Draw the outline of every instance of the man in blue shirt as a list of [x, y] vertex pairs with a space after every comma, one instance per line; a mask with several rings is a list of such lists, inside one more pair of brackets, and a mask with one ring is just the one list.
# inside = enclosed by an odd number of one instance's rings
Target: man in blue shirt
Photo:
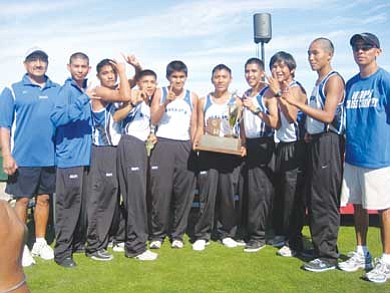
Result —
[[352, 253], [352, 257], [338, 265], [341, 270], [352, 272], [361, 268], [367, 270], [372, 269], [372, 258], [368, 250], [366, 242], [369, 220], [367, 209], [378, 209], [382, 223], [381, 230], [383, 249], [383, 255], [376, 263], [374, 269], [365, 274], [365, 278], [376, 283], [383, 283], [390, 278], [390, 188], [390, 93], [390, 74], [378, 66], [376, 59], [381, 53], [379, 39], [371, 33], [362, 33], [353, 35], [350, 41], [355, 61], [359, 68], [359, 73], [349, 80], [346, 86], [346, 151], [344, 176], [341, 201], [343, 205], [350, 203], [354, 204], [355, 216], [355, 227], [357, 243], [356, 251]]
[[[35, 219], [35, 227], [36, 241], [32, 250], [32, 254], [48, 260], [54, 257], [52, 249], [47, 244], [45, 239], [46, 229], [48, 219], [50, 194], [54, 192], [55, 187], [54, 148], [53, 138], [54, 130], [50, 122], [50, 114], [54, 106], [54, 102], [58, 94], [59, 86], [51, 81], [46, 75], [48, 64], [48, 56], [43, 50], [32, 50], [26, 56], [24, 65], [27, 72], [21, 81], [13, 84], [2, 92], [0, 100], [0, 131], [4, 170], [8, 177], [6, 192], [13, 195], [16, 200], [16, 213], [25, 224], [27, 217], [27, 210], [30, 199], [36, 196]], [[25, 246], [22, 261], [23, 266], [29, 266], [35, 263], [27, 246]]]

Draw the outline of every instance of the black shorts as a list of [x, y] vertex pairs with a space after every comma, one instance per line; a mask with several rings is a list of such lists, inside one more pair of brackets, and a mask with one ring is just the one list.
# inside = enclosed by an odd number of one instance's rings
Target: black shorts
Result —
[[31, 198], [37, 195], [48, 194], [52, 194], [55, 192], [56, 172], [55, 167], [19, 167], [14, 174], [8, 177], [6, 189], [6, 193], [11, 194], [15, 198]]

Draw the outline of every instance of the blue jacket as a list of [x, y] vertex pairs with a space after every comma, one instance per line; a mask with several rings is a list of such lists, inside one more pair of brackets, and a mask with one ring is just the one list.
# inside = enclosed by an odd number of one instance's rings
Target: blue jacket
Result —
[[50, 117], [53, 124], [56, 129], [55, 141], [56, 149], [56, 161], [57, 167], [62, 168], [85, 166], [89, 166], [90, 162], [92, 141], [92, 127], [90, 99], [72, 78], [68, 78], [65, 83], [61, 88], [58, 99]]

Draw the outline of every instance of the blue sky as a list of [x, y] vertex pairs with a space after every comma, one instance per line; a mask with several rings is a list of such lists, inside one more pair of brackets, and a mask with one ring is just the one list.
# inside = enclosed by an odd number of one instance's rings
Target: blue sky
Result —
[[[89, 77], [95, 77], [95, 64], [103, 58], [119, 58], [120, 52], [133, 53], [138, 57], [144, 68], [154, 69], [159, 76], [159, 85], [166, 85], [165, 72], [166, 64], [172, 60], [181, 59], [188, 65], [189, 71], [188, 88], [193, 90], [201, 96], [207, 94], [212, 88], [210, 81], [210, 72], [215, 65], [223, 62], [233, 70], [233, 79], [231, 90], [243, 91], [246, 87], [243, 71], [243, 65], [248, 58], [256, 56], [257, 48], [253, 40], [253, 13], [271, 12], [272, 20], [273, 39], [265, 46], [265, 61], [268, 73], [269, 58], [276, 52], [281, 50], [291, 53], [297, 61], [296, 79], [310, 92], [316, 79], [316, 73], [312, 72], [307, 61], [307, 49], [312, 39], [322, 36], [330, 38], [334, 43], [336, 50], [332, 66], [347, 79], [357, 72], [349, 44], [349, 39], [353, 34], [366, 31], [375, 33], [380, 39], [383, 52], [379, 59], [379, 65], [390, 71], [390, 32], [389, 28], [390, 10], [390, 0], [356, 0], [352, 1], [318, 0], [254, 0], [241, 1], [237, 0], [161, 1], [111, 1], [71, 0], [59, 2], [46, 0], [12, 1], [0, 0], [0, 63], [2, 67], [0, 71], [0, 88], [21, 79], [25, 71], [22, 62], [27, 49], [36, 46], [43, 48], [49, 55], [49, 67], [48, 74], [53, 80], [62, 84], [68, 74], [66, 67], [70, 53], [82, 51], [90, 55], [92, 70]], [[132, 75], [130, 67], [127, 74]]]

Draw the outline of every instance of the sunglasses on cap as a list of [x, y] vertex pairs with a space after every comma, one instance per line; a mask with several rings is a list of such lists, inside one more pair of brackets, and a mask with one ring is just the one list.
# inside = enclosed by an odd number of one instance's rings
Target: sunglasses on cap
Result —
[[365, 51], [367, 51], [371, 49], [377, 47], [371, 44], [362, 44], [360, 45], [356, 45], [352, 46], [353, 51], [356, 52], [360, 50]]

